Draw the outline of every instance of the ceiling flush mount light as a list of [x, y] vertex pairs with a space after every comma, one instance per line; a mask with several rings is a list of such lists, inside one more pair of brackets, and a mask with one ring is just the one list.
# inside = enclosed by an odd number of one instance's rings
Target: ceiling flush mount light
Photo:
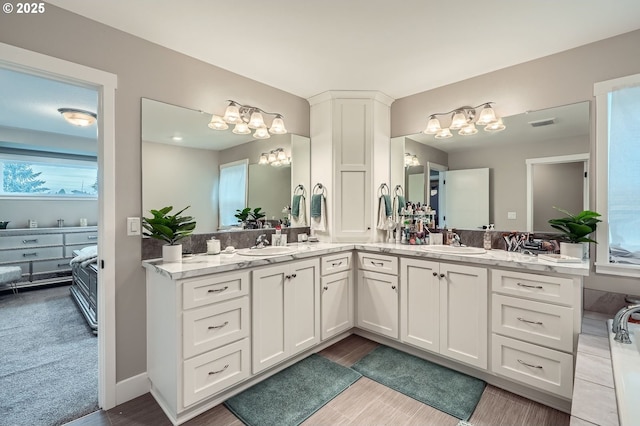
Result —
[[[453, 137], [452, 131], [457, 130], [459, 135], [467, 136], [475, 134], [479, 131], [476, 126], [485, 126], [484, 130], [488, 132], [499, 132], [506, 128], [501, 119], [496, 114], [492, 106], [493, 102], [486, 102], [475, 107], [467, 106], [463, 106], [444, 113], [435, 113], [430, 115], [427, 125], [423, 133], [431, 135], [435, 135], [435, 139], [443, 139]], [[451, 115], [451, 121], [449, 127], [443, 127], [438, 116], [444, 116]], [[478, 114], [477, 110], [482, 107]]]
[[419, 161], [416, 155], [413, 155], [409, 153], [405, 153], [404, 159], [404, 163], [405, 167], [418, 166], [420, 165]]
[[287, 156], [283, 148], [278, 148], [273, 150], [268, 153], [262, 153], [259, 159], [258, 164], [263, 165], [270, 165], [276, 167], [289, 165], [291, 162], [291, 158]]
[[95, 113], [83, 110], [76, 109], [70, 108], [61, 108], [57, 110], [59, 111], [67, 122], [73, 125], [81, 127], [86, 127], [91, 125], [95, 123], [97, 119], [97, 115]]
[[[215, 130], [227, 130], [229, 124], [234, 124], [233, 134], [248, 134], [255, 130], [253, 136], [257, 139], [267, 139], [273, 134], [285, 134], [287, 133], [282, 114], [267, 112], [259, 108], [253, 106], [240, 104], [232, 100], [228, 100], [229, 104], [227, 107], [223, 116], [213, 114], [208, 127]], [[274, 116], [270, 127], [268, 127], [264, 120], [264, 115]]]

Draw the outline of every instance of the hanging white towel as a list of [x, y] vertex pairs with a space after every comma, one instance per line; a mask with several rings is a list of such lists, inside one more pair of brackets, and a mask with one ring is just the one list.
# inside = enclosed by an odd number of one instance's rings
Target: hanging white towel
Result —
[[395, 223], [398, 223], [399, 219], [399, 218], [398, 197], [396, 196], [393, 197], [392, 214], [392, 218]]
[[301, 197], [299, 203], [299, 214], [296, 218], [296, 216], [292, 216], [291, 218], [292, 226], [295, 227], [303, 227], [307, 226], [306, 217], [306, 202], [304, 197]]
[[387, 230], [387, 225], [386, 206], [385, 201], [383, 197], [379, 197], [379, 207], [377, 229], [383, 230]]
[[311, 217], [310, 223], [310, 227], [311, 231], [325, 232], [327, 227], [326, 222], [326, 201], [324, 195], [321, 198], [321, 213], [319, 217]]

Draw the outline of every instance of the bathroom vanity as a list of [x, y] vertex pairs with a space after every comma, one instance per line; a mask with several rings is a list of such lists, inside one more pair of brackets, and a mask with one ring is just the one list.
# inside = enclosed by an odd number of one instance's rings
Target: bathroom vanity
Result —
[[588, 263], [562, 264], [540, 261], [536, 257], [496, 250], [470, 255], [427, 251], [421, 246], [386, 244], [318, 244], [294, 246], [292, 253], [268, 256], [216, 255], [195, 255], [177, 263], [143, 262], [147, 276], [147, 364], [152, 393], [172, 422], [179, 424], [207, 410], [256, 383], [354, 332], [360, 335], [482, 379], [510, 391], [568, 412], [572, 400], [574, 360], [582, 313], [582, 277], [589, 274]]

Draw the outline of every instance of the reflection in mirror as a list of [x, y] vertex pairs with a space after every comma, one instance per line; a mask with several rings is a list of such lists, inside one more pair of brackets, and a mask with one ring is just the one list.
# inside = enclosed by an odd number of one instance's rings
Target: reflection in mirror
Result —
[[[525, 161], [528, 159], [588, 153], [590, 148], [589, 131], [589, 101], [569, 105], [525, 113], [503, 118], [507, 130], [497, 133], [479, 132], [475, 135], [467, 136], [455, 135], [451, 138], [438, 140], [431, 135], [419, 134], [393, 138], [391, 143], [404, 144], [403, 151], [416, 154], [421, 164], [436, 163], [454, 170], [489, 168], [488, 222], [494, 223], [497, 230], [527, 230], [527, 175]], [[559, 185], [547, 185], [547, 191], [555, 191]], [[547, 213], [542, 213], [539, 223], [548, 220]], [[446, 206], [440, 206], [442, 212], [446, 217]], [[404, 164], [394, 164], [393, 167], [404, 168]], [[446, 221], [447, 226], [456, 226]]]
[[424, 167], [420, 165], [421, 166], [407, 166], [405, 172], [405, 185], [406, 201], [415, 204], [423, 205], [425, 201], [425, 180]]
[[[219, 230], [219, 168], [222, 164], [245, 160], [249, 162], [248, 183], [245, 197], [249, 203], [258, 202], [266, 205], [251, 205], [252, 208], [261, 206], [267, 218], [283, 219], [283, 207], [291, 204], [291, 187], [301, 184], [309, 189], [310, 175], [310, 138], [290, 134], [274, 135], [265, 140], [256, 140], [250, 135], [235, 135], [230, 129], [226, 131], [214, 131], [207, 127], [212, 114], [142, 98], [142, 174], [143, 216], [149, 216], [149, 209], [157, 209], [172, 204], [175, 208], [191, 206], [189, 212], [197, 221], [196, 234], [211, 233]], [[291, 159], [291, 164], [285, 167], [257, 164], [261, 155], [281, 147]], [[256, 194], [264, 192], [266, 186], [278, 197], [268, 199], [255, 199]], [[262, 187], [253, 187], [258, 182]]]

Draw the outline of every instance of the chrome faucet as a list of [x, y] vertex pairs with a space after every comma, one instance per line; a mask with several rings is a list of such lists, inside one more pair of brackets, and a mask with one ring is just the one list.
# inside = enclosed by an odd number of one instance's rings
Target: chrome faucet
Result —
[[628, 344], [632, 343], [629, 337], [628, 326], [628, 322], [629, 318], [632, 314], [636, 312], [640, 312], [640, 304], [631, 305], [631, 306], [620, 309], [616, 314], [613, 320], [612, 328], [612, 332], [616, 333], [614, 340], [623, 343]]
[[260, 234], [257, 238], [255, 244], [252, 248], [253, 249], [260, 249], [270, 244], [266, 236], [266, 234]]

